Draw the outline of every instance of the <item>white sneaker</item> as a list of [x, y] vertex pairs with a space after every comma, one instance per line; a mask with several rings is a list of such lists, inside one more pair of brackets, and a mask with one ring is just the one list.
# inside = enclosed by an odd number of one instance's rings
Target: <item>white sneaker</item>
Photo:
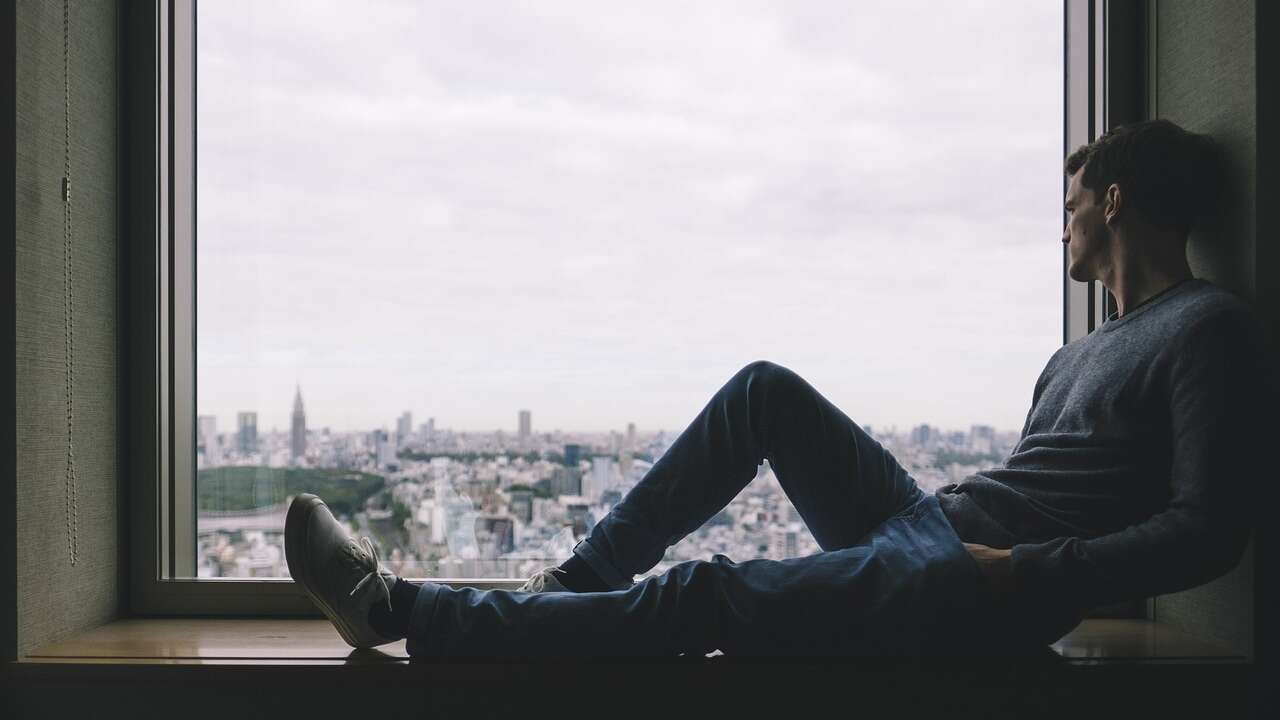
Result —
[[290, 573], [333, 624], [346, 642], [356, 648], [366, 648], [388, 643], [399, 638], [385, 638], [370, 626], [368, 619], [370, 609], [375, 602], [385, 602], [390, 610], [390, 591], [397, 577], [381, 566], [376, 549], [367, 536], [355, 541], [334, 517], [326, 504], [315, 495], [303, 493], [293, 500], [287, 514], [285, 529], [285, 552]]
[[536, 593], [549, 592], [571, 592], [563, 586], [553, 574], [557, 567], [546, 567], [536, 573], [516, 590], [522, 592]]

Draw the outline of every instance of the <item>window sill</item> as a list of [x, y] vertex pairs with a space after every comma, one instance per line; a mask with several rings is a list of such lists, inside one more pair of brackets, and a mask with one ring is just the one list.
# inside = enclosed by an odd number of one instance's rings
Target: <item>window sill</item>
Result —
[[[368, 666], [409, 664], [404, 640], [373, 650], [353, 650], [343, 642], [327, 621], [315, 619], [237, 618], [185, 619], [122, 619], [42, 648], [21, 659], [18, 664], [219, 665], [361, 665]], [[1163, 624], [1141, 620], [1090, 619], [1050, 647], [1066, 665], [1109, 663], [1244, 663], [1246, 659], [1219, 644], [1197, 638]]]
[[345, 643], [326, 619], [242, 618], [157, 618], [118, 620], [39, 649], [21, 659], [22, 663], [145, 664], [184, 665], [323, 665], [403, 663], [409, 661], [404, 641], [369, 650], [356, 651]]
[[323, 619], [212, 619], [144, 619], [117, 621], [47, 647], [0, 667], [0, 698], [8, 694], [14, 713], [0, 700], [0, 717], [172, 717], [172, 709], [181, 706], [183, 718], [357, 717], [376, 707], [386, 715], [420, 716], [427, 706], [435, 716], [481, 712], [495, 717], [555, 706], [547, 691], [563, 692], [577, 708], [615, 708], [623, 697], [680, 709], [680, 715], [718, 717], [792, 716], [800, 708], [855, 707], [872, 716], [972, 718], [1243, 717], [1253, 688], [1269, 682], [1260, 667], [1171, 629], [1143, 621], [1090, 619], [1039, 657], [991, 661], [910, 662], [881, 659], [690, 658], [544, 661], [480, 659], [409, 662], [401, 642], [379, 651], [351, 651]]

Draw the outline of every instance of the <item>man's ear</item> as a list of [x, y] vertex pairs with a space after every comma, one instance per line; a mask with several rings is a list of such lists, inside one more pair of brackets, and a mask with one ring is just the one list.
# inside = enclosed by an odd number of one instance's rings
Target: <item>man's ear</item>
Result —
[[1107, 224], [1113, 223], [1119, 216], [1124, 206], [1124, 198], [1120, 186], [1117, 184], [1113, 183], [1108, 186], [1104, 196], [1103, 208], [1104, 220]]

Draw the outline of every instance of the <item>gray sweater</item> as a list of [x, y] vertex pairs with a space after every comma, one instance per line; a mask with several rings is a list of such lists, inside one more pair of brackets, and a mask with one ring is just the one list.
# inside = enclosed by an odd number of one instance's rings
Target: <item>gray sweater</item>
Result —
[[1042, 640], [1051, 641], [1076, 624], [1090, 608], [1124, 600], [1177, 591], [1201, 584], [1230, 570], [1242, 555], [1254, 520], [1254, 487], [1277, 481], [1264, 462], [1264, 442], [1272, 438], [1278, 388], [1261, 327], [1249, 305], [1231, 293], [1204, 280], [1192, 279], [1175, 285], [1117, 318], [1113, 313], [1097, 330], [1056, 350], [1039, 377], [1020, 440], [1004, 464], [939, 489], [935, 495], [962, 540], [1011, 549], [1017, 591], [1012, 606], [1035, 617]]

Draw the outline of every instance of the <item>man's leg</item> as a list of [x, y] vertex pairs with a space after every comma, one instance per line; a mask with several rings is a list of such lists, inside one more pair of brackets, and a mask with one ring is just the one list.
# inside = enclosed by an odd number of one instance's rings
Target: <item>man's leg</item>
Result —
[[408, 651], [413, 657], [478, 656], [664, 656], [703, 654], [718, 648], [727, 655], [792, 656], [848, 655], [913, 656], [947, 649], [936, 645], [951, 628], [977, 623], [978, 571], [931, 495], [882, 522], [858, 545], [796, 559], [734, 562], [719, 554], [709, 561], [688, 561], [624, 590], [595, 593], [527, 593], [499, 590], [454, 589], [428, 582], [418, 590], [408, 624]]
[[633, 576], [647, 571], [660, 561], [666, 550], [723, 508], [755, 477], [760, 462], [768, 458], [780, 484], [823, 550], [849, 548], [885, 519], [909, 506], [921, 495], [914, 482], [893, 456], [796, 373], [772, 363], [755, 361], [734, 375], [716, 394], [643, 479], [573, 550], [611, 589], [628, 588]]

